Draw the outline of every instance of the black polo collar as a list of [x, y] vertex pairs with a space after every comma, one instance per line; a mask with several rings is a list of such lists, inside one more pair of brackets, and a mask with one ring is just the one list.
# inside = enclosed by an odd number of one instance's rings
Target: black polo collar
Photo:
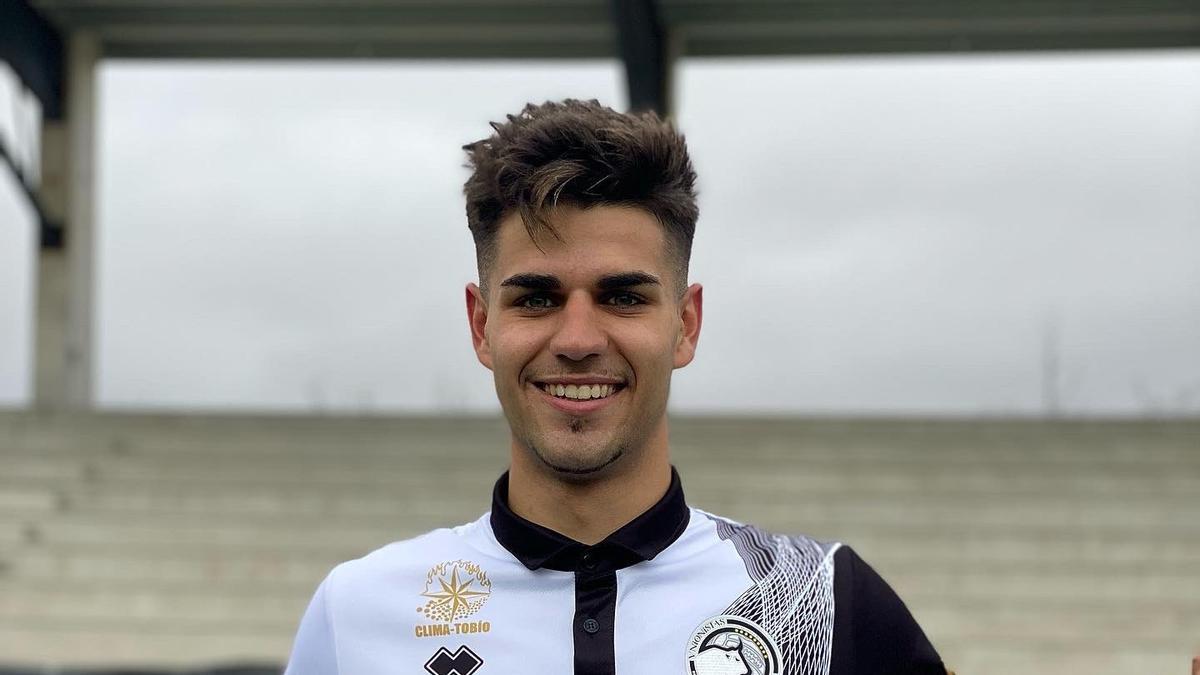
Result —
[[654, 558], [680, 536], [688, 524], [689, 512], [676, 468], [672, 466], [670, 486], [662, 498], [646, 511], [595, 545], [589, 546], [523, 518], [508, 507], [508, 471], [495, 482], [490, 522], [497, 540], [531, 571], [542, 568], [564, 571], [609, 572]]

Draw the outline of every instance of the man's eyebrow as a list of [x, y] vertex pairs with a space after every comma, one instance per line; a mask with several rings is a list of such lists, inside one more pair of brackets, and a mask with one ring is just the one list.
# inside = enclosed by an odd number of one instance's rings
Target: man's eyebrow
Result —
[[[661, 285], [660, 280], [655, 276], [648, 273], [636, 271], [605, 275], [599, 278], [596, 283], [598, 290], [609, 291], [643, 285]], [[550, 291], [562, 289], [562, 284], [558, 277], [549, 274], [529, 273], [515, 274], [501, 282], [500, 286], [543, 291]]]
[[645, 272], [635, 271], [602, 276], [597, 283], [598, 288], [605, 291], [625, 288], [642, 285], [661, 285], [660, 280], [656, 277]]
[[504, 280], [500, 285], [502, 287], [513, 287], [527, 289], [547, 291], [560, 289], [562, 285], [560, 281], [556, 276], [544, 274], [530, 273], [522, 273], [510, 277]]

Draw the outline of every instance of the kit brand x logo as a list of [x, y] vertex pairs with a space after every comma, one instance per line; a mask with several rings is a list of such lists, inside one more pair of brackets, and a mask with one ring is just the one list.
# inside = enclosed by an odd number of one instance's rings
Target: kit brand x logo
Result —
[[426, 671], [432, 675], [471, 675], [482, 666], [483, 660], [464, 644], [458, 648], [453, 654], [443, 646], [438, 651], [425, 665]]

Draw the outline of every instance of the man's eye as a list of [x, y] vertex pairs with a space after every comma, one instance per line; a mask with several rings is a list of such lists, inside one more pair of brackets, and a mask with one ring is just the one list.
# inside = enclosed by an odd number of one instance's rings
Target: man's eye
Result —
[[520, 299], [517, 303], [518, 306], [527, 309], [546, 309], [553, 306], [551, 299], [546, 296], [538, 295], [530, 295]]
[[642, 299], [637, 295], [630, 293], [619, 293], [610, 296], [609, 300], [611, 304], [622, 307], [631, 307], [643, 304]]

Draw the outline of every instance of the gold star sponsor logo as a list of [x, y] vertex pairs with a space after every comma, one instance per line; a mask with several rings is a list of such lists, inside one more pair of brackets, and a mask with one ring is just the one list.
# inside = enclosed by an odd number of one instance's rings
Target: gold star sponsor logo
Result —
[[462, 621], [480, 610], [491, 595], [492, 585], [486, 574], [477, 564], [470, 561], [460, 559], [439, 564], [430, 569], [425, 581], [425, 589], [420, 595], [428, 600], [416, 610], [432, 622], [416, 626], [416, 637], [437, 637], [455, 634], [465, 634], [490, 632], [490, 623], [485, 621]]

